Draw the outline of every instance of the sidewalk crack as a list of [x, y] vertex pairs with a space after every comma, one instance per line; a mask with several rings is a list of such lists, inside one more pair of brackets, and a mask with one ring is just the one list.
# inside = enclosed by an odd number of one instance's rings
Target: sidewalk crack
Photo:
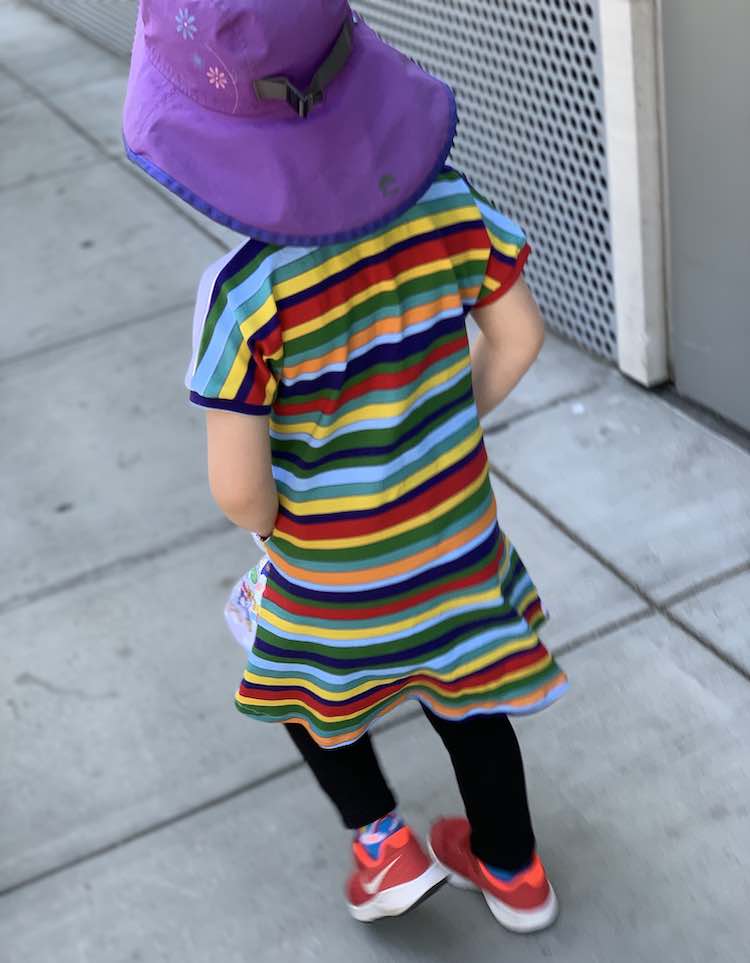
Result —
[[[550, 522], [559, 531], [608, 571], [635, 594], [651, 612], [661, 615], [743, 678], [750, 682], [750, 672], [741, 664], [721, 650], [707, 638], [669, 610], [666, 602], [659, 602], [637, 584], [623, 571], [560, 519], [541, 502], [490, 462], [489, 471], [524, 501]], [[576, 649], [600, 637], [596, 630], [576, 643]], [[731, 568], [723, 577], [729, 577], [737, 572]], [[739, 571], [750, 568], [750, 563], [743, 563]], [[714, 584], [718, 584], [723, 578], [716, 575]], [[697, 591], [695, 587], [685, 592]], [[710, 583], [712, 579], [707, 579], [705, 583]], [[669, 603], [674, 604], [674, 598]]]
[[222, 517], [205, 525], [181, 533], [177, 536], [157, 546], [114, 559], [100, 566], [89, 569], [48, 585], [11, 596], [0, 603], [0, 617], [6, 613], [41, 601], [79, 587], [98, 582], [110, 575], [123, 572], [143, 563], [160, 558], [180, 549], [193, 545], [196, 541], [213, 537], [234, 530], [235, 526], [228, 520]]

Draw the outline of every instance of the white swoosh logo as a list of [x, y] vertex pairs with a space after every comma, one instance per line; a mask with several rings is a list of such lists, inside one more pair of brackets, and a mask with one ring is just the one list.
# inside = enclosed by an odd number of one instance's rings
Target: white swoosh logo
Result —
[[397, 863], [401, 856], [398, 856], [393, 860], [369, 882], [365, 881], [362, 884], [363, 888], [368, 895], [372, 895], [376, 893], [385, 877], [391, 868]]

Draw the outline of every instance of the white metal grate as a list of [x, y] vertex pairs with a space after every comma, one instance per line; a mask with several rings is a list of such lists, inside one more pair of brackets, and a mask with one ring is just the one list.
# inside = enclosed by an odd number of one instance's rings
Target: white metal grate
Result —
[[451, 160], [470, 177], [477, 187], [527, 230], [533, 251], [526, 273], [550, 326], [602, 356], [616, 358], [616, 335], [609, 219], [605, 131], [601, 92], [602, 76], [597, 5], [567, 0], [361, 0], [356, 6], [371, 26], [385, 38], [454, 86], [459, 104], [459, 129]]
[[[601, 93], [602, 77], [598, 0], [386, 0], [355, 0], [354, 5], [377, 32], [455, 87], [459, 104], [459, 129], [452, 159], [486, 195], [527, 230], [534, 251], [526, 272], [550, 326], [598, 354], [615, 359], [616, 340], [604, 119]], [[129, 53], [136, 6], [134, 0], [33, 0], [114, 51]]]

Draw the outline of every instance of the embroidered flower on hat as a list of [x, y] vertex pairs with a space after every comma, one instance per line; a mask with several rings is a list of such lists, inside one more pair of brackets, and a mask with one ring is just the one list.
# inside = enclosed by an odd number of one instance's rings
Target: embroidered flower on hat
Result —
[[188, 8], [180, 8], [175, 18], [176, 22], [176, 30], [186, 40], [192, 40], [197, 32], [197, 26], [195, 16], [189, 13]]
[[207, 72], [207, 76], [209, 83], [219, 89], [223, 90], [227, 84], [227, 78], [225, 73], [216, 66], [211, 66]]

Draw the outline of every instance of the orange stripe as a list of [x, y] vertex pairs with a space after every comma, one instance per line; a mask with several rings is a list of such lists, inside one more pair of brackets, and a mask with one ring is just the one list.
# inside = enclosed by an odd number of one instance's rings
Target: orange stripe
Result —
[[436, 301], [407, 310], [400, 314], [379, 319], [361, 331], [351, 335], [345, 345], [296, 365], [284, 365], [284, 376], [287, 380], [305, 373], [313, 373], [338, 361], [346, 361], [352, 351], [367, 344], [379, 336], [402, 331], [412, 325], [428, 319], [443, 310], [461, 308], [461, 298], [456, 295], [445, 295]]
[[[319, 733], [312, 725], [306, 715], [291, 716], [287, 721], [302, 724], [316, 743], [325, 748], [330, 748], [355, 740], [364, 734], [372, 723], [371, 718], [364, 724], [337, 735], [327, 735]], [[425, 702], [437, 713], [443, 717], [457, 720], [466, 717], [468, 712], [482, 710], [497, 712], [498, 698], [474, 702], [467, 706], [452, 708], [440, 700], [432, 697], [430, 692], [420, 692], [421, 700]], [[526, 697], [507, 700], [503, 700], [503, 705], [515, 708], [524, 708], [541, 701], [567, 678], [561, 670], [552, 680]], [[380, 719], [404, 703], [417, 697], [410, 692], [412, 688], [425, 689], [424, 683], [412, 686], [406, 685], [399, 695], [392, 703], [379, 707], [375, 706], [370, 708], [377, 708], [377, 718]], [[266, 704], [262, 702], [246, 703], [261, 707]], [[290, 701], [289, 707], [295, 704]]]
[[[391, 577], [410, 572], [424, 564], [436, 561], [455, 549], [459, 548], [478, 535], [493, 522], [497, 520], [497, 508], [493, 497], [486, 510], [473, 525], [431, 547], [397, 562], [386, 564], [379, 564], [371, 568], [352, 571], [326, 573], [326, 585], [355, 585], [376, 580], [381, 581]], [[267, 543], [266, 552], [281, 572], [303, 581], [309, 581], [311, 570], [290, 564], [275, 550]]]

